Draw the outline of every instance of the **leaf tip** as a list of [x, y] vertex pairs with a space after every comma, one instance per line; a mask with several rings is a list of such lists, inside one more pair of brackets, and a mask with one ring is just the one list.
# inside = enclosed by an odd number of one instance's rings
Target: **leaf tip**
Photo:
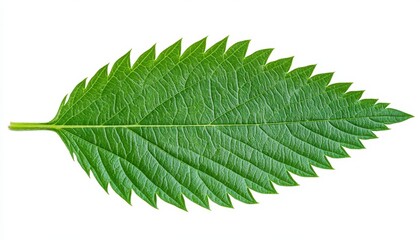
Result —
[[415, 116], [404, 112], [405, 116], [407, 119], [414, 118]]

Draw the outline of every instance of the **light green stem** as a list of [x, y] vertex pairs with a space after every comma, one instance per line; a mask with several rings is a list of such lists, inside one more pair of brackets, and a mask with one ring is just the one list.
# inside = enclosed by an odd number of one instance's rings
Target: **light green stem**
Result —
[[36, 123], [18, 122], [11, 122], [9, 126], [9, 129], [12, 130], [18, 130], [16, 131], [25, 130], [49, 130], [52, 128], [46, 123]]

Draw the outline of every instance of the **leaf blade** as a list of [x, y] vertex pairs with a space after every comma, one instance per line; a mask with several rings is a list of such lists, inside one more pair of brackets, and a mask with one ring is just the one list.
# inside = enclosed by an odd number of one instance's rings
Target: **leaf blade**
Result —
[[157, 197], [186, 211], [184, 197], [205, 208], [209, 208], [209, 199], [222, 206], [233, 207], [229, 195], [245, 203], [257, 203], [249, 189], [263, 193], [277, 193], [272, 183], [285, 186], [297, 186], [290, 173], [307, 177], [317, 177], [314, 167], [333, 169], [326, 157], [341, 158], [349, 156], [343, 147], [355, 149], [365, 148], [360, 140], [376, 138], [374, 131], [386, 130], [388, 125], [406, 120], [412, 116], [373, 99], [361, 99], [363, 91], [348, 91], [351, 83], [330, 83], [333, 73], [325, 73], [312, 76], [315, 64], [290, 70], [292, 57], [266, 63], [273, 49], [263, 49], [246, 56], [250, 41], [238, 42], [226, 49], [227, 37], [206, 50], [206, 37], [191, 45], [182, 53], [180, 40], [164, 50], [156, 57], [155, 45], [146, 51], [131, 65], [129, 52], [116, 61], [109, 74], [106, 66], [100, 69], [88, 83], [84, 80], [77, 85], [66, 101], [63, 101], [55, 118], [48, 123], [11, 125], [11, 128], [48, 129], [56, 131], [70, 151], [75, 156], [86, 173], [91, 172], [106, 191], [109, 184], [126, 202], [130, 203], [132, 191], [151, 206], [157, 207]]

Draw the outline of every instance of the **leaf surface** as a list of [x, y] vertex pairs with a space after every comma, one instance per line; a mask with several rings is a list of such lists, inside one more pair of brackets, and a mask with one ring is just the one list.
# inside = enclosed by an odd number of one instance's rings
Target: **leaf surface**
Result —
[[56, 131], [87, 174], [91, 172], [106, 191], [109, 184], [125, 201], [130, 202], [132, 191], [155, 208], [158, 195], [163, 200], [185, 210], [184, 196], [205, 208], [209, 208], [209, 199], [222, 206], [232, 207], [230, 196], [246, 203], [256, 203], [249, 189], [263, 193], [277, 193], [272, 183], [283, 186], [297, 185], [290, 173], [307, 177], [317, 176], [312, 166], [328, 169], [332, 168], [326, 157], [338, 158], [349, 157], [343, 147], [354, 149], [364, 148], [361, 139], [371, 139], [376, 137], [373, 131], [386, 130], [386, 125], [403, 121], [412, 116], [391, 108], [375, 99], [361, 99], [363, 91], [348, 91], [351, 83], [340, 83], [330, 84], [332, 73], [312, 75], [315, 65], [291, 69], [292, 57], [266, 63], [273, 49], [263, 49], [247, 55], [248, 41], [237, 42], [227, 49], [227, 37], [206, 50], [206, 39], [195, 42], [181, 54], [181, 41], [176, 42], [156, 56], [154, 46], [142, 54], [134, 63], [130, 63], [130, 52], [118, 59], [108, 73], [108, 66], [104, 66], [87, 83], [84, 79], [61, 104], [55, 119], [43, 124], [12, 123], [11, 129], [47, 129]]

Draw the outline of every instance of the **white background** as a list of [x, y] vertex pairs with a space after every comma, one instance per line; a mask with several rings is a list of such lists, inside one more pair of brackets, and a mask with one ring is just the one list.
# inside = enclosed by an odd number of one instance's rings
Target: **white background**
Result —
[[[1, 2], [1, 37], [0, 184], [0, 239], [278, 239], [420, 239], [420, 169], [419, 146], [420, 18], [419, 1], [293, 1], [146, 1], [85, 1], [9, 0]], [[365, 141], [366, 150], [349, 150], [352, 158], [331, 160], [335, 171], [316, 169], [320, 177], [307, 179], [296, 177], [300, 187], [277, 187], [279, 195], [254, 194], [260, 204], [248, 205], [233, 200], [235, 209], [228, 209], [212, 204], [210, 212], [187, 201], [188, 213], [159, 200], [159, 210], [153, 209], [133, 195], [132, 206], [128, 205], [111, 190], [108, 196], [94, 179], [88, 177], [77, 163], [73, 161], [58, 136], [52, 132], [13, 132], [6, 129], [10, 121], [48, 122], [55, 114], [61, 99], [83, 78], [91, 76], [102, 66], [113, 61], [131, 49], [133, 59], [156, 42], [159, 51], [182, 37], [184, 47], [206, 36], [209, 44], [213, 43], [230, 34], [230, 44], [238, 40], [251, 39], [250, 52], [262, 48], [275, 47], [271, 60], [283, 57], [295, 56], [294, 67], [317, 63], [316, 73], [335, 70], [334, 81], [351, 81], [353, 90], [366, 89], [365, 97], [377, 98], [417, 117], [391, 127], [392, 131], [378, 132], [379, 139]]]

